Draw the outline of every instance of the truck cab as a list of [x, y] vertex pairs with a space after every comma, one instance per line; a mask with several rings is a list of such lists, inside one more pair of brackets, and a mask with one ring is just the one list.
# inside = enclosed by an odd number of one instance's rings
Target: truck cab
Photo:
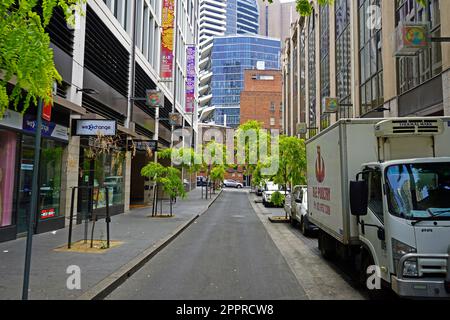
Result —
[[379, 266], [382, 278], [391, 284], [394, 291], [400, 296], [413, 297], [450, 297], [450, 265], [449, 261], [450, 241], [450, 158], [439, 158], [417, 159], [389, 161], [381, 163], [371, 163], [363, 165], [361, 175], [360, 192], [351, 193], [351, 202], [355, 204], [355, 197], [367, 200], [360, 209], [352, 207], [352, 212], [357, 216], [360, 241], [364, 243], [372, 253], [375, 265]]

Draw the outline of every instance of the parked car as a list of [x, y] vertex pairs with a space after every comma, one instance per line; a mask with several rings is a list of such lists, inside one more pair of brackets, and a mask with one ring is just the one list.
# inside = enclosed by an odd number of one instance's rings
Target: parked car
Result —
[[262, 193], [263, 200], [263, 204], [266, 208], [267, 207], [271, 204], [271, 197], [274, 193], [278, 191], [284, 195], [289, 195], [290, 191], [291, 190], [287, 189], [286, 193], [283, 188], [277, 184], [271, 181], [269, 181], [265, 183], [263, 192]]
[[235, 180], [229, 179], [227, 179], [223, 181], [223, 186], [226, 187], [243, 188], [243, 184]]
[[307, 194], [307, 186], [295, 186], [291, 194], [286, 197], [285, 202], [284, 208], [287, 213], [290, 217], [292, 225], [298, 223], [301, 231], [305, 236], [310, 234], [318, 230], [317, 226], [310, 222], [307, 215], [308, 211]]

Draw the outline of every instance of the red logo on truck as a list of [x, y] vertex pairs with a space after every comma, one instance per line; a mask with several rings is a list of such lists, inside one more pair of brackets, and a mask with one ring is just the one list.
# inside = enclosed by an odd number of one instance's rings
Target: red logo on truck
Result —
[[321, 183], [324, 181], [325, 177], [325, 165], [323, 157], [322, 158], [321, 153], [320, 146], [317, 146], [317, 157], [315, 166], [316, 178], [319, 183]]

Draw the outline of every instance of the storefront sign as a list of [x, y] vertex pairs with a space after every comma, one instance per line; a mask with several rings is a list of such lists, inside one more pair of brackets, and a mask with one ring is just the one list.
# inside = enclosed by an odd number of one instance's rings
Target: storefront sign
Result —
[[116, 120], [95, 120], [77, 119], [75, 125], [75, 135], [82, 136], [95, 136], [100, 134], [104, 136], [116, 136], [116, 126], [117, 128]]
[[157, 147], [158, 141], [156, 140], [151, 140], [147, 141], [141, 140], [133, 140], [136, 150], [143, 151], [147, 151], [147, 149], [149, 149], [153, 152], [157, 151]]
[[163, 107], [164, 105], [164, 94], [162, 91], [156, 90], [147, 90], [146, 93], [146, 102], [147, 106], [155, 108], [158, 107]]
[[[54, 123], [43, 120], [42, 123], [42, 127], [41, 132], [43, 137], [50, 137], [59, 139], [69, 141], [68, 128]], [[30, 133], [35, 133], [37, 124], [35, 119], [30, 115], [25, 115], [23, 119], [23, 130]]]
[[182, 126], [182, 119], [181, 114], [177, 113], [170, 113], [169, 116], [169, 124], [173, 126]]
[[196, 52], [195, 50], [195, 46], [188, 46], [186, 50], [186, 69], [187, 67], [186, 74], [186, 81], [185, 86], [186, 94], [185, 101], [186, 99], [185, 110], [186, 113], [194, 113], [195, 93], [195, 56]]
[[161, 20], [162, 24], [161, 41], [161, 57], [160, 76], [164, 79], [168, 79], [172, 78], [173, 60], [174, 29], [174, 0], [163, 0], [162, 9], [162, 16]]
[[17, 129], [21, 130], [23, 125], [23, 115], [20, 113], [7, 109], [6, 110], [3, 115], [3, 116], [0, 117], [0, 125], [3, 126]]
[[298, 123], [297, 126], [297, 134], [306, 134], [308, 131], [307, 124], [305, 123]]
[[397, 36], [397, 46], [395, 54], [397, 56], [408, 56], [415, 55], [422, 50], [427, 49], [430, 45], [430, 37], [429, 28], [427, 24], [415, 23], [416, 24], [410, 23], [406, 24], [404, 23], [400, 23], [396, 30]]
[[43, 107], [42, 114], [42, 118], [47, 121], [51, 121], [52, 105], [52, 101], [51, 101], [47, 103], [44, 102]]
[[323, 97], [322, 109], [322, 113], [336, 113], [338, 110], [339, 105], [338, 102], [337, 98], [335, 98], [325, 97], [324, 99]]
[[41, 210], [41, 219], [46, 219], [50, 218], [55, 217], [56, 213], [55, 214], [55, 209], [53, 208], [49, 209], [47, 209]]

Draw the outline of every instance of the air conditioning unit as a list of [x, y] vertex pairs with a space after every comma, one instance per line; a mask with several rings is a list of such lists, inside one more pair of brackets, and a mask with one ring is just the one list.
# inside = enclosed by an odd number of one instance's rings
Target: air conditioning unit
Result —
[[393, 119], [385, 120], [375, 125], [375, 135], [378, 137], [390, 137], [410, 135], [416, 135], [430, 136], [442, 134], [444, 131], [444, 123], [442, 119], [425, 119], [418, 118], [414, 119]]

